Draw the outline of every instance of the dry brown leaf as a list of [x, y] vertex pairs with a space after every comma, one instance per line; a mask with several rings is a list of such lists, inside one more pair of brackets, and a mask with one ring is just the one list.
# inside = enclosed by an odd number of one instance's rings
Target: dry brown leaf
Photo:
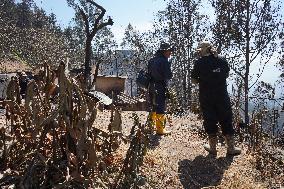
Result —
[[78, 166], [78, 162], [77, 158], [73, 153], [69, 152], [68, 155], [68, 161], [74, 165], [76, 168]]

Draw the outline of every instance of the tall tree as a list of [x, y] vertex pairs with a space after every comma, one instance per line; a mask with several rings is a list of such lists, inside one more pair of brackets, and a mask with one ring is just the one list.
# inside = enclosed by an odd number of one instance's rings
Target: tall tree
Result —
[[95, 84], [97, 75], [98, 75], [99, 69], [101, 63], [106, 64], [110, 62], [112, 62], [113, 58], [112, 55], [115, 50], [117, 47], [116, 40], [115, 42], [114, 35], [110, 29], [105, 27], [100, 30], [95, 37], [94, 40], [95, 45], [93, 47], [93, 52], [95, 52], [96, 56], [94, 57], [95, 63], [94, 67], [95, 67], [94, 73], [94, 77], [93, 84]]
[[[126, 49], [131, 49], [132, 51], [131, 56], [127, 58], [125, 62], [124, 60], [125, 67], [129, 68], [128, 69], [126, 73], [127, 77], [133, 81], [136, 77], [137, 79], [137, 74], [140, 69], [147, 69], [147, 64], [153, 53], [153, 49], [154, 51], [157, 47], [157, 44], [155, 44], [155, 36], [150, 32], [141, 32], [136, 29], [130, 24], [129, 23], [125, 30], [123, 41], [122, 40], [121, 46], [125, 48]], [[131, 82], [131, 87], [136, 88], [138, 94], [139, 94], [143, 91], [138, 90], [137, 86], [133, 85], [133, 87]], [[127, 64], [132, 64], [130, 65], [126, 65]]]
[[8, 23], [5, 24], [10, 23], [15, 20], [16, 10], [16, 5], [15, 0], [1, 0], [0, 5], [0, 18], [3, 22], [4, 20]]
[[1, 57], [5, 56], [5, 54], [7, 54], [12, 45], [10, 42], [13, 36], [13, 32], [15, 31], [15, 24], [16, 20], [15, 16], [16, 10], [16, 4], [14, 0], [4, 0], [0, 2], [0, 29], [1, 27], [0, 34], [0, 42], [1, 40], [0, 47], [0, 53]]
[[106, 11], [102, 6], [91, 0], [79, 0], [79, 3], [74, 0], [67, 0], [69, 6], [73, 7], [76, 10], [76, 14], [80, 14], [82, 20], [83, 20], [85, 28], [85, 35], [86, 39], [85, 44], [85, 54], [84, 73], [84, 77], [86, 84], [86, 86], [89, 86], [89, 79], [91, 71], [90, 64], [91, 64], [92, 52], [92, 41], [98, 31], [108, 25], [113, 25], [113, 20], [109, 17], [107, 21], [104, 20], [104, 18]]
[[[56, 24], [56, 19], [55, 15], [47, 15], [45, 11], [35, 6], [32, 0], [25, 0], [19, 3], [16, 3], [12, 0], [5, 0], [0, 2], [0, 28], [1, 26], [0, 35], [0, 53], [2, 57], [11, 58], [17, 58], [24, 62], [34, 65], [46, 62], [51, 64], [56, 64], [66, 59], [68, 47], [67, 41], [60, 29]], [[24, 11], [25, 15], [21, 15]]]
[[[264, 69], [264, 66], [270, 61], [273, 56], [276, 56], [278, 36], [284, 28], [280, 25], [282, 17], [280, 13], [280, 8], [281, 2], [274, 0], [212, 0], [210, 1], [215, 10], [217, 16], [213, 31], [215, 40], [219, 48], [225, 50], [230, 60], [231, 68], [244, 80], [244, 103], [245, 123], [249, 125], [249, 91], [257, 82]], [[256, 80], [251, 80], [250, 68], [254, 63], [261, 69]]]
[[22, 0], [22, 2], [18, 4], [17, 11], [18, 12], [17, 14], [18, 18], [17, 27], [24, 28], [31, 27], [32, 23], [32, 14], [33, 16], [32, 8], [34, 1], [32, 0]]
[[135, 58], [135, 59], [133, 63], [139, 68], [146, 66], [147, 64], [144, 65], [144, 66], [139, 63], [143, 62], [143, 63], [148, 61], [150, 57], [149, 56], [153, 51], [154, 46], [151, 46], [153, 36], [151, 36], [151, 33], [147, 32], [140, 32], [134, 28], [130, 23], [125, 30], [124, 37], [122, 43], [121, 42], [122, 47], [130, 49], [135, 51], [135, 55], [132, 57]]
[[[280, 80], [279, 81], [281, 84], [280, 88], [283, 90], [281, 90], [282, 92], [281, 96], [284, 100], [284, 89], [283, 91], [284, 87], [284, 41], [283, 39], [284, 33], [283, 31], [281, 38], [282, 36], [282, 40], [280, 45], [281, 53], [280, 51], [281, 58], [277, 63], [277, 67], [279, 68], [281, 72], [280, 76]], [[284, 103], [283, 105], [283, 110], [284, 108]], [[284, 27], [284, 22], [283, 25], [282, 27]]]

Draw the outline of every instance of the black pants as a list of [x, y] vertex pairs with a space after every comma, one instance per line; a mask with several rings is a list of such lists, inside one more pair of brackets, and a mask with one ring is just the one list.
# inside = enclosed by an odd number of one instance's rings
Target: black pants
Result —
[[211, 94], [213, 93], [208, 93], [200, 94], [200, 102], [201, 108], [203, 115], [204, 123], [203, 123], [205, 130], [208, 135], [213, 135], [217, 134], [218, 130], [218, 122], [221, 126], [222, 134], [225, 135], [233, 135], [234, 131], [232, 123], [232, 111], [230, 101], [230, 99], [227, 92], [220, 92], [222, 93]]
[[149, 109], [150, 109], [149, 111], [155, 112], [158, 114], [165, 114], [166, 108], [166, 85], [163, 83], [151, 83], [149, 89]]

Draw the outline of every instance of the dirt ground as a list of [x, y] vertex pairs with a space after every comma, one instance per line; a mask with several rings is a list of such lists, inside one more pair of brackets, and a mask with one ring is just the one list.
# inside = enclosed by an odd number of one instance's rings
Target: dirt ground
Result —
[[[256, 189], [261, 188], [268, 188], [266, 183], [258, 181], [258, 173], [254, 168], [254, 159], [247, 149], [245, 145], [237, 144], [243, 148], [243, 152], [240, 156], [230, 157], [226, 157], [226, 148], [224, 143], [218, 143], [218, 153], [217, 157], [210, 156], [203, 148], [203, 144], [206, 143], [205, 139], [198, 134], [202, 127], [202, 123], [193, 113], [189, 113], [185, 116], [179, 117], [172, 117], [172, 126], [167, 128], [173, 132], [167, 136], [158, 136], [154, 134], [150, 136], [151, 143], [143, 164], [141, 168], [141, 174], [144, 179], [142, 188], [158, 188], [177, 189], [222, 188], [226, 189], [231, 188], [243, 188], [245, 189], [252, 188]], [[133, 123], [131, 117], [132, 112], [122, 112], [122, 118], [123, 132], [126, 136], [128, 134]], [[107, 122], [102, 121], [107, 117], [105, 113], [99, 113], [95, 124], [104, 123], [107, 129]], [[147, 116], [147, 112], [137, 112], [141, 123], [146, 122]]]

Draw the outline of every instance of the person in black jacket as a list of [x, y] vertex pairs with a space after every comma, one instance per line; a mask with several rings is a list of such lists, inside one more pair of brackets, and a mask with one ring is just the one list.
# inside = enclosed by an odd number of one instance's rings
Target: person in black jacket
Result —
[[29, 81], [27, 76], [25, 72], [21, 72], [20, 74], [19, 72], [19, 82], [20, 90], [20, 94], [23, 100], [24, 98], [25, 100], [27, 86]]
[[216, 148], [217, 142], [218, 122], [221, 127], [222, 133], [225, 137], [227, 145], [227, 155], [237, 155], [241, 153], [241, 150], [234, 145], [234, 131], [232, 123], [232, 112], [230, 100], [227, 90], [227, 86], [226, 79], [229, 75], [230, 70], [227, 62], [225, 58], [218, 56], [216, 51], [214, 47], [210, 43], [205, 41], [200, 43], [197, 49], [197, 52], [200, 57], [195, 63], [191, 75], [193, 83], [199, 83], [199, 99], [204, 121], [203, 123], [205, 130], [209, 137], [209, 144], [204, 145], [205, 150], [214, 155], [218, 154]]
[[151, 111], [151, 117], [152, 121], [156, 126], [156, 133], [160, 135], [165, 135], [171, 133], [165, 129], [165, 125], [166, 97], [168, 81], [172, 78], [171, 65], [167, 58], [170, 58], [173, 48], [167, 43], [161, 43], [160, 47], [155, 54], [153, 58], [149, 60], [148, 65], [148, 71], [151, 76], [151, 79], [149, 87], [149, 92]]

